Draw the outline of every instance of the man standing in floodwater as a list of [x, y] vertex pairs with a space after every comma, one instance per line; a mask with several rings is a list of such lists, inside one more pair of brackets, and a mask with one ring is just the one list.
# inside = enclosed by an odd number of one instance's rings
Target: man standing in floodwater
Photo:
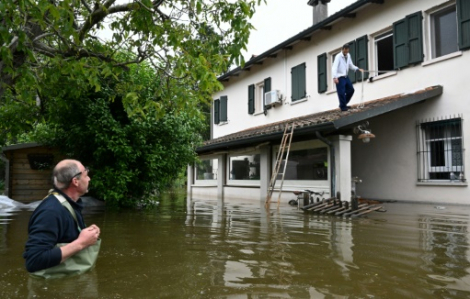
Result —
[[354, 93], [354, 89], [348, 75], [349, 70], [355, 71], [360, 70], [362, 73], [364, 70], [359, 68], [353, 64], [351, 57], [349, 53], [349, 44], [344, 44], [340, 53], [337, 54], [334, 60], [332, 71], [333, 80], [336, 85], [336, 88], [339, 100], [339, 106], [342, 111], [348, 111], [351, 107], [346, 105], [349, 103]]
[[[35, 210], [31, 216], [28, 226], [28, 238], [23, 256], [26, 261], [26, 269], [30, 272], [34, 272], [55, 267], [66, 262], [82, 251], [96, 244], [100, 234], [99, 226], [93, 225], [86, 227], [81, 212], [83, 207], [80, 196], [87, 194], [90, 179], [89, 170], [76, 160], [67, 159], [58, 163], [53, 170], [53, 182], [54, 188]], [[59, 243], [67, 243], [58, 248]]]

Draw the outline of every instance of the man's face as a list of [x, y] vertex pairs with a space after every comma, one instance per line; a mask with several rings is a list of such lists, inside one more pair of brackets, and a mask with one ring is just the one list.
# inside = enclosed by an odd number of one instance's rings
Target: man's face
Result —
[[77, 188], [80, 194], [80, 196], [85, 194], [88, 192], [89, 182], [91, 179], [89, 176], [89, 170], [86, 168], [81, 164], [79, 164], [79, 168], [81, 172], [80, 179], [78, 180], [79, 184], [78, 184]]
[[349, 52], [349, 48], [343, 48], [342, 51], [343, 55], [346, 56], [347, 56], [347, 55]]

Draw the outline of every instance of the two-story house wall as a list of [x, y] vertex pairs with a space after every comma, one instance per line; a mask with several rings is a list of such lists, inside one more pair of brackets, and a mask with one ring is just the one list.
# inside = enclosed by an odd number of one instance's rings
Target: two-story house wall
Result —
[[[441, 0], [360, 0], [261, 54], [253, 57], [246, 64], [219, 77], [225, 89], [214, 95], [212, 118], [212, 138], [197, 150], [202, 162], [188, 168], [188, 192], [195, 198], [216, 197], [220, 199], [241, 198], [265, 200], [280, 144], [286, 124], [295, 123], [294, 135], [286, 167], [283, 189], [289, 191], [307, 189], [324, 192], [324, 197], [333, 197], [339, 193], [342, 199], [348, 199], [354, 186], [351, 182], [355, 176], [363, 181], [355, 187], [356, 194], [369, 199], [456, 203], [470, 203], [465, 169], [469, 169], [469, 153], [465, 149], [465, 140], [469, 140], [470, 124], [464, 120], [470, 113], [467, 85], [470, 59], [470, 0], [447, 1]], [[354, 64], [369, 72], [348, 74], [355, 88], [355, 94], [351, 102], [353, 108], [346, 112], [340, 112], [331, 69], [334, 57], [345, 43], [349, 43]], [[365, 129], [376, 135], [367, 143], [358, 138]], [[293, 198], [291, 193], [283, 192], [282, 200]], [[319, 1], [309, 1], [314, 5], [327, 5]]]

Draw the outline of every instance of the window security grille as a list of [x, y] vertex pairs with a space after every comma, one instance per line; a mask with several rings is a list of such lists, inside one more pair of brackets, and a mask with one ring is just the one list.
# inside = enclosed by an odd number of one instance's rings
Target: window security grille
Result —
[[440, 181], [465, 182], [464, 157], [464, 146], [462, 130], [463, 117], [459, 115], [460, 116], [421, 121], [417, 125], [418, 167], [418, 182]]

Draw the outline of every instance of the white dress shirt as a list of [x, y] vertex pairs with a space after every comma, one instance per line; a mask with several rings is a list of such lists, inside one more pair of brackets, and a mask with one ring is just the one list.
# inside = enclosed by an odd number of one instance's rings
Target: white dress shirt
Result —
[[337, 78], [341, 77], [346, 76], [348, 75], [348, 71], [351, 70], [357, 71], [359, 68], [353, 64], [349, 52], [346, 57], [344, 56], [342, 52], [341, 52], [336, 55], [333, 65], [332, 70], [332, 74], [333, 78]]

